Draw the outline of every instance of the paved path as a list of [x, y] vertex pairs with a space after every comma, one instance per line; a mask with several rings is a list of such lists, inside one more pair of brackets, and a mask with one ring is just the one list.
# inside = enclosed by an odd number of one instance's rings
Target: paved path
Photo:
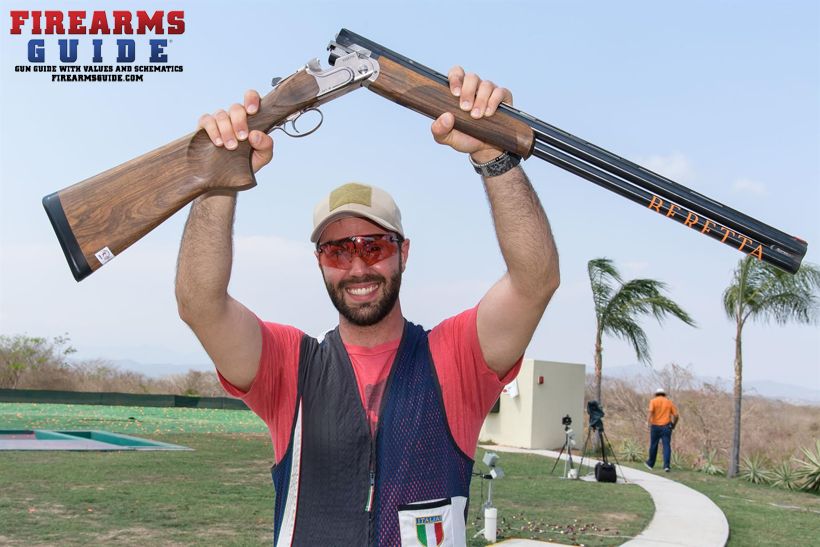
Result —
[[[662, 474], [654, 473], [618, 466], [618, 477], [625, 476], [627, 481], [637, 485], [649, 492], [655, 506], [655, 513], [648, 526], [637, 536], [622, 545], [630, 547], [670, 546], [681, 547], [723, 547], [729, 538], [729, 526], [724, 514], [708, 497], [688, 487], [667, 478]], [[484, 449], [500, 452], [528, 453], [557, 458], [559, 452], [544, 450], [530, 450], [492, 445]], [[558, 545], [530, 540], [513, 539], [499, 543], [505, 547], [519, 546]], [[593, 467], [596, 461], [585, 458]]]

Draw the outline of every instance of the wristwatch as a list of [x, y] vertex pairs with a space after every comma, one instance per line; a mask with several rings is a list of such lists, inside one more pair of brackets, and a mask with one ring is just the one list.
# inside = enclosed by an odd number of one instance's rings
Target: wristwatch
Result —
[[506, 151], [497, 157], [487, 162], [481, 163], [477, 163], [468, 155], [470, 161], [476, 172], [486, 178], [498, 176], [505, 173], [520, 164], [521, 156]]

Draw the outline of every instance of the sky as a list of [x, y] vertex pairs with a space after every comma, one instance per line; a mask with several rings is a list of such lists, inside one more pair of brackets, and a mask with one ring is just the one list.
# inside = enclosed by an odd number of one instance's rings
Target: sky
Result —
[[[456, 63], [511, 89], [516, 107], [810, 243], [806, 261], [820, 263], [820, 9], [817, 2], [529, 2], [232, 2], [118, 2], [118, 10], [185, 10], [185, 33], [167, 37], [168, 64], [183, 66], [183, 72], [146, 74], [143, 82], [111, 83], [52, 82], [49, 74], [16, 72], [14, 67], [28, 65], [27, 44], [32, 37], [45, 39], [46, 65], [60, 65], [57, 36], [10, 35], [9, 4], [4, 1], [0, 72], [0, 335], [69, 336], [79, 358], [209, 368], [210, 360], [177, 314], [173, 286], [177, 251], [187, 209], [181, 211], [86, 280], [75, 283], [41, 205], [42, 197], [192, 132], [200, 115], [237, 102], [248, 87], [266, 93], [274, 76], [287, 76], [316, 56], [326, 66], [326, 44], [344, 27], [443, 73]], [[433, 143], [428, 119], [362, 89], [323, 106], [324, 123], [315, 134], [295, 140], [275, 131], [275, 160], [257, 175], [258, 187], [239, 195], [231, 293], [265, 320], [294, 325], [313, 335], [337, 324], [308, 241], [314, 204], [333, 187], [352, 180], [387, 188], [399, 203], [412, 249], [400, 297], [406, 318], [428, 327], [475, 304], [504, 271], [481, 182], [463, 155]], [[676, 321], [644, 321], [655, 369], [675, 362], [702, 376], [732, 378], [735, 328], [722, 309], [722, 294], [743, 254], [533, 157], [523, 164], [548, 214], [559, 250], [562, 281], [525, 355], [530, 358], [586, 364], [591, 372], [595, 322], [586, 264], [592, 258], [610, 257], [626, 279], [646, 277], [665, 281], [670, 296], [698, 322], [695, 329]], [[782, 382], [820, 390], [820, 331], [817, 326], [749, 324], [744, 331], [744, 379]], [[634, 351], [622, 340], [604, 338], [604, 369], [636, 363]], [[37, 7], [64, 11], [106, 9], [107, 2], [48, 2]], [[91, 36], [79, 36], [78, 65], [91, 64]], [[149, 36], [135, 36], [136, 64], [147, 64]], [[115, 36], [103, 36], [104, 64], [114, 64]]]

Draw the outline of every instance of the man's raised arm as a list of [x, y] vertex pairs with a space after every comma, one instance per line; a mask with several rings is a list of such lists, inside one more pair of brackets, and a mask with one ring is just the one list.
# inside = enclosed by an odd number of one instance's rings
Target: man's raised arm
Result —
[[[232, 269], [232, 233], [237, 192], [212, 192], [196, 199], [192, 205], [181, 242], [176, 279], [176, 294], [180, 316], [193, 330], [223, 377], [240, 389], [247, 390], [256, 375], [261, 352], [261, 335], [255, 315], [228, 294], [227, 289]], [[227, 112], [221, 111], [201, 117], [199, 127], [204, 128], [215, 145], [235, 149], [239, 142], [247, 139], [253, 148], [252, 163], [254, 172], [271, 160], [273, 143], [269, 136], [260, 131], [248, 131], [247, 114], [256, 112], [259, 107], [259, 94], [249, 91], [245, 96], [245, 106], [234, 104]]]
[[[452, 114], [446, 112], [433, 123], [432, 132], [437, 142], [448, 145], [459, 151], [469, 153], [474, 165], [487, 164], [483, 178], [490, 204], [497, 237], [508, 271], [492, 287], [479, 304], [477, 322], [479, 340], [485, 360], [501, 379], [507, 373], [526, 349], [548, 303], [559, 284], [558, 255], [547, 218], [539, 199], [523, 170], [519, 167], [506, 166], [500, 150], [453, 129], [455, 120]], [[512, 105], [512, 97], [509, 91], [473, 74], [466, 74], [461, 67], [454, 67], [448, 75], [451, 91], [460, 98], [460, 107], [475, 119], [493, 115], [501, 101]]]

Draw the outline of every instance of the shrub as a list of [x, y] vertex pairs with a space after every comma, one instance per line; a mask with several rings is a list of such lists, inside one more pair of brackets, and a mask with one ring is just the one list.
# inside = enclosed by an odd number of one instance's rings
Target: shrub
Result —
[[766, 462], [761, 454], [756, 453], [749, 457], [744, 457], [741, 463], [739, 476], [743, 479], [755, 484], [764, 484], [770, 482], [770, 477], [769, 473], [765, 468]]
[[646, 458], [642, 448], [635, 442], [630, 439], [627, 439], [622, 442], [619, 452], [619, 456], [623, 461], [636, 462], [644, 461]]
[[717, 451], [713, 449], [708, 451], [703, 452], [700, 459], [700, 465], [698, 466], [698, 470], [708, 475], [720, 475], [724, 474], [724, 470], [717, 465]]
[[800, 448], [806, 458], [805, 460], [797, 460], [798, 467], [795, 472], [795, 479], [800, 489], [810, 492], [820, 492], [820, 440], [815, 440], [815, 452], [808, 448]]
[[796, 480], [796, 474], [791, 464], [788, 460], [784, 460], [778, 465], [773, 468], [771, 472], [771, 485], [774, 486], [789, 489], [793, 489], [797, 487]]

